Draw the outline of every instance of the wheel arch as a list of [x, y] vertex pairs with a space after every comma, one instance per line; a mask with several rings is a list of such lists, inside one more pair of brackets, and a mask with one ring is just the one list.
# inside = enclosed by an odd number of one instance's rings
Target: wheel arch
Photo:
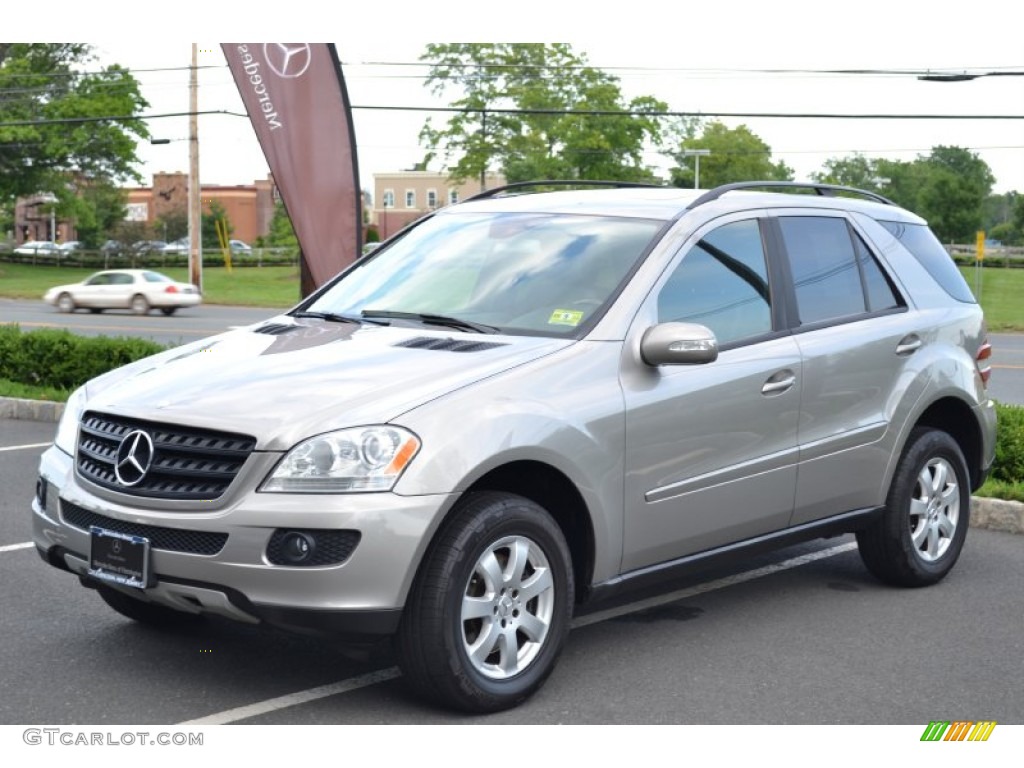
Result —
[[576, 590], [575, 600], [578, 604], [585, 599], [592, 580], [595, 555], [595, 534], [589, 510], [584, 499], [572, 481], [562, 472], [546, 463], [529, 460], [519, 460], [496, 467], [477, 479], [465, 492], [495, 491], [511, 493], [527, 498], [543, 507], [557, 523], [562, 531], [570, 550]]
[[970, 480], [971, 490], [975, 491], [984, 482], [985, 474], [983, 463], [983, 442], [981, 428], [971, 407], [961, 399], [954, 397], [944, 397], [929, 405], [917, 419], [914, 426], [929, 427], [946, 432], [956, 441], [967, 463]]

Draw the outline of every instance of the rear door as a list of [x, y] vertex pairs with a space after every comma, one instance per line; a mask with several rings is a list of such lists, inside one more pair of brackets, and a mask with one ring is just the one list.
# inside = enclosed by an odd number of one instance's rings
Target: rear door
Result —
[[891, 441], [884, 440], [895, 408], [910, 394], [905, 391], [913, 377], [904, 375], [906, 367], [925, 340], [926, 331], [915, 326], [919, 319], [907, 310], [907, 304], [861, 236], [842, 212], [816, 211], [811, 215], [787, 214], [770, 219], [792, 278], [794, 336], [801, 354], [803, 375], [799, 433], [800, 457], [793, 525], [881, 504], [884, 499], [883, 481], [890, 457]]

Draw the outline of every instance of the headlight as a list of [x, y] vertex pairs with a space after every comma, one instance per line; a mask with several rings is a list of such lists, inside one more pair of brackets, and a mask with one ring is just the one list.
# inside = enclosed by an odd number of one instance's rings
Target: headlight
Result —
[[264, 482], [259, 490], [273, 492], [308, 492], [331, 493], [381, 491], [389, 491], [418, 451], [421, 443], [416, 436], [404, 429], [390, 426], [371, 426], [336, 431], [308, 439], [291, 449]]
[[74, 456], [79, 422], [87, 399], [86, 386], [83, 385], [74, 391], [69, 397], [58, 426], [54, 442], [57, 447], [69, 455]]

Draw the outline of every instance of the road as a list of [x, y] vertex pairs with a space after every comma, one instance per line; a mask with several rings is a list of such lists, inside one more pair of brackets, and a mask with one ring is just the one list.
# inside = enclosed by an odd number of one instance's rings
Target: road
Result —
[[63, 314], [41, 301], [0, 299], [0, 323], [16, 323], [25, 330], [44, 328], [66, 328], [78, 334], [139, 337], [150, 339], [162, 344], [180, 344], [214, 335], [232, 327], [247, 325], [272, 316], [284, 310], [266, 308], [203, 305], [179, 310], [175, 315], [168, 317], [154, 311], [144, 316], [133, 315], [129, 310], [107, 310], [98, 315], [85, 311]]
[[993, 371], [989, 386], [989, 391], [992, 397], [1000, 402], [1024, 405], [1024, 334], [991, 333], [989, 337], [993, 348], [992, 365]]
[[928, 589], [904, 590], [882, 587], [863, 568], [849, 537], [818, 542], [750, 561], [739, 570], [711, 572], [612, 610], [578, 616], [565, 653], [548, 684], [520, 709], [476, 719], [433, 709], [409, 697], [389, 656], [368, 664], [349, 661], [328, 641], [213, 620], [195, 629], [161, 632], [134, 624], [114, 613], [74, 578], [43, 564], [30, 545], [30, 504], [38, 456], [52, 437], [54, 424], [0, 420], [0, 648], [0, 724], [315, 724], [859, 724], [926, 724], [935, 719], [994, 720], [1001, 724], [1024, 722], [1024, 667], [1021, 663], [1024, 556], [1021, 536], [973, 529], [960, 561], [946, 581]]

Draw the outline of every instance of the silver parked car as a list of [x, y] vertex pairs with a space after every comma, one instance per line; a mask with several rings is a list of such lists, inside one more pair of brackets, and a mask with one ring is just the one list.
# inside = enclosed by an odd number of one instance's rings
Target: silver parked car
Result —
[[61, 254], [61, 249], [59, 245], [53, 242], [31, 240], [24, 243], [14, 249], [14, 253], [18, 255], [55, 256]]
[[447, 706], [485, 713], [519, 704], [552, 672], [578, 605], [612, 598], [625, 590], [794, 542], [853, 532], [868, 570], [887, 584], [915, 587], [936, 583], [954, 567], [968, 532], [970, 493], [982, 483], [993, 461], [995, 416], [986, 388], [990, 349], [982, 313], [965, 282], [923, 220], [875, 195], [827, 186], [759, 182], [702, 191], [613, 185], [532, 193], [514, 185], [438, 210], [366, 256], [288, 313], [126, 366], [91, 381], [72, 394], [52, 447], [43, 454], [33, 511], [35, 544], [46, 561], [77, 576], [113, 609], [137, 621], [165, 625], [198, 620], [205, 614], [336, 636], [354, 648], [390, 637], [411, 690]]

